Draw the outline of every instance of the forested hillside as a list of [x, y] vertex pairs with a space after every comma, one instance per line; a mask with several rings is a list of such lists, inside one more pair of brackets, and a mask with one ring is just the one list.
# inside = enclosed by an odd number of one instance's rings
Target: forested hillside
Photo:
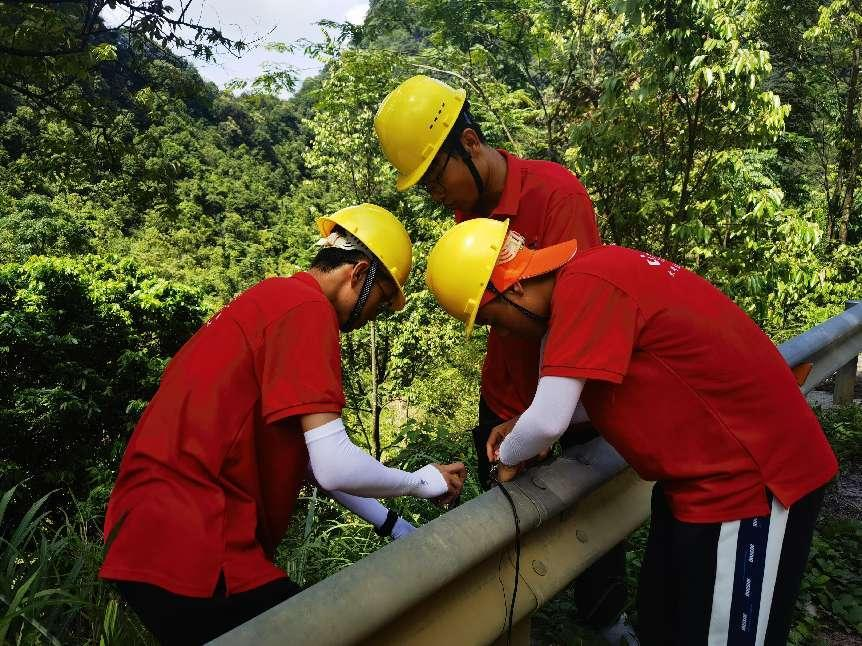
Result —
[[[451, 217], [418, 191], [395, 193], [395, 172], [383, 157], [371, 125], [380, 100], [404, 78], [423, 72], [465, 89], [491, 143], [525, 156], [562, 162], [579, 176], [593, 199], [604, 241], [647, 250], [685, 265], [716, 283], [780, 342], [844, 309], [845, 300], [862, 294], [862, 114], [859, 72], [862, 65], [862, 10], [855, 0], [777, 2], [614, 0], [373, 0], [363, 26], [330, 24], [320, 43], [301, 43], [326, 66], [285, 101], [277, 93], [296, 79], [270, 72], [238, 96], [201, 79], [193, 64], [221, 48], [240, 54], [249, 46], [203, 24], [184, 26], [159, 3], [120, 2], [149, 9], [123, 28], [108, 28], [97, 18], [103, 2], [39, 3], [0, 2], [0, 487], [0, 528], [7, 539], [0, 548], [0, 642], [128, 643], [147, 639], [111, 589], [97, 582], [104, 508], [126, 442], [168, 359], [205, 319], [238, 293], [268, 275], [288, 275], [309, 262], [314, 252], [315, 218], [362, 200], [381, 204], [403, 219], [415, 243], [407, 308], [342, 339], [348, 422], [355, 440], [390, 465], [407, 466], [460, 459], [476, 461], [467, 430], [474, 425], [484, 335], [468, 342], [424, 288], [424, 261], [431, 244], [450, 226]], [[299, 583], [310, 584], [381, 545], [369, 528], [308, 490], [278, 560]], [[838, 606], [811, 595], [818, 609], [801, 619], [793, 638], [804, 644], [821, 624], [860, 631], [862, 605]], [[439, 513], [428, 504], [405, 500], [400, 511], [418, 524]], [[862, 432], [859, 414], [850, 411], [838, 427]], [[848, 535], [859, 545], [858, 519]], [[471, 479], [466, 498], [480, 490]]]

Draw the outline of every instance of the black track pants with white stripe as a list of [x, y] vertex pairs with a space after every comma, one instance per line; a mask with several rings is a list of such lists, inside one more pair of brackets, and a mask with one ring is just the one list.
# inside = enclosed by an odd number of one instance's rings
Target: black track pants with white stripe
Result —
[[650, 533], [641, 571], [638, 593], [638, 635], [643, 646], [785, 646], [793, 610], [810, 548], [814, 526], [823, 498], [824, 488], [817, 489], [787, 509], [771, 497], [771, 515], [728, 522], [702, 524], [681, 522], [673, 517], [661, 485], [656, 484], [653, 491]]

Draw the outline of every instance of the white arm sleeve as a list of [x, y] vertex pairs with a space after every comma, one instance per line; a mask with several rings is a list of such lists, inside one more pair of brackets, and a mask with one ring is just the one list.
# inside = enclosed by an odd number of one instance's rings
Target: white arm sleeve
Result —
[[[390, 510], [376, 499], [356, 496], [338, 490], [327, 492], [332, 498], [351, 511], [370, 523], [376, 528], [380, 528], [385, 522]], [[415, 527], [400, 516], [396, 521], [390, 534], [392, 538], [397, 539], [415, 531]]]
[[[570, 421], [569, 426], [591, 421], [582, 403], [579, 401], [574, 411], [572, 419]], [[541, 370], [543, 362], [544, 349], [547, 338], [547, 333], [541, 340], [539, 355], [539, 370]]]
[[338, 491], [371, 498], [411, 495], [422, 498], [433, 498], [444, 494], [449, 490], [444, 477], [434, 465], [430, 464], [412, 473], [385, 466], [352, 443], [346, 433], [342, 419], [339, 418], [309, 431], [304, 434], [309, 456], [310, 466], [314, 477], [323, 489], [330, 491]]
[[370, 523], [376, 527], [382, 526], [386, 519], [389, 511], [385, 506], [376, 499], [356, 496], [341, 491], [335, 490], [326, 492], [328, 495], [349, 510]]
[[565, 432], [573, 418], [585, 381], [581, 379], [561, 377], [542, 377], [538, 383], [536, 394], [529, 408], [521, 415], [510, 434], [504, 439], [499, 448], [499, 460], [506, 465], [516, 465], [535, 456], [550, 446]]

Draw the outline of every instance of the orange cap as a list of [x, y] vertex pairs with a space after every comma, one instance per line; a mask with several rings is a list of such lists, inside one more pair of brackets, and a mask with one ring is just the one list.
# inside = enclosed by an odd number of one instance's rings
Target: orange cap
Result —
[[[577, 240], [571, 240], [537, 250], [532, 250], [526, 247], [524, 237], [510, 229], [491, 275], [490, 281], [499, 292], [503, 293], [516, 282], [549, 273], [560, 268], [575, 256], [577, 249]], [[481, 300], [479, 308], [494, 299], [497, 295], [487, 290]]]

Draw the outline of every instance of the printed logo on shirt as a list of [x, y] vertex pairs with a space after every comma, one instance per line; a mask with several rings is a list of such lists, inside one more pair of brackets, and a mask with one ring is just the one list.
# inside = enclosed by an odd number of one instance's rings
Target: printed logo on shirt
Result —
[[648, 265], [653, 266], [661, 266], [662, 262], [659, 258], [647, 253], [641, 253], [639, 257], [646, 259]]
[[681, 266], [665, 260], [646, 252], [640, 254], [641, 258], [645, 259], [648, 265], [654, 267], [661, 267], [665, 268], [668, 276], [673, 278], [681, 268]]

